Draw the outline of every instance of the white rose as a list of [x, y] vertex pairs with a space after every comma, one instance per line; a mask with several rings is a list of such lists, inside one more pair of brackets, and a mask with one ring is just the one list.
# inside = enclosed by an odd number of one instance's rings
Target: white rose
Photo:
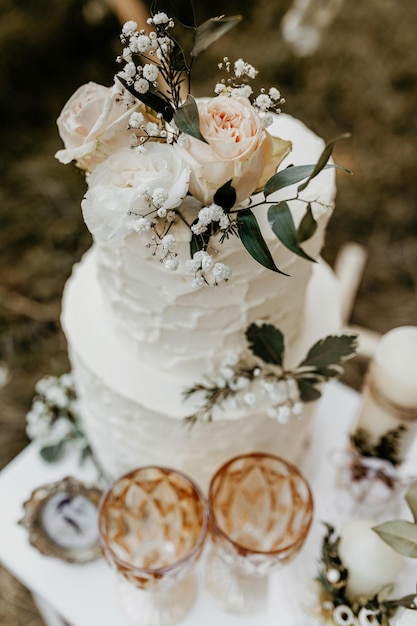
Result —
[[[132, 131], [128, 129], [129, 119], [134, 111], [140, 111], [144, 114], [144, 105], [138, 102], [136, 106], [126, 108], [120, 100], [120, 96], [113, 93], [111, 89], [93, 82], [89, 82], [78, 89], [65, 105], [57, 121], [59, 133], [66, 149], [59, 150], [55, 156], [62, 163], [67, 164], [74, 160], [80, 168], [91, 172], [101, 162], [118, 149], [130, 146]], [[144, 116], [146, 122], [149, 118]], [[135, 134], [139, 134], [135, 129]]]
[[82, 209], [85, 221], [92, 234], [97, 238], [105, 241], [118, 237], [123, 237], [128, 231], [128, 226], [133, 218], [150, 213], [149, 201], [155, 189], [162, 188], [167, 191], [167, 197], [161, 208], [168, 210], [178, 207], [188, 190], [189, 168], [170, 144], [148, 142], [145, 153], [130, 149], [124, 149], [115, 153], [95, 168], [89, 179], [89, 188], [82, 203]]

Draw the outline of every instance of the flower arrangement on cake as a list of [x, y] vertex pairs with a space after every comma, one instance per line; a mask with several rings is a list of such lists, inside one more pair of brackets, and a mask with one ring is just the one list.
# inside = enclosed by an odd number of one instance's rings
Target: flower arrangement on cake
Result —
[[[193, 60], [210, 45], [240, 21], [240, 16], [213, 18], [196, 27], [191, 3], [182, 17], [186, 26], [194, 28], [194, 45], [187, 56], [173, 33], [175, 21], [164, 12], [156, 11], [148, 21], [149, 31], [139, 28], [133, 20], [124, 24], [121, 39], [125, 47], [118, 61], [124, 66], [116, 75], [112, 89], [91, 83], [79, 88], [66, 105], [58, 120], [58, 129], [66, 147], [55, 155], [63, 164], [73, 161], [88, 174], [88, 189], [82, 205], [85, 220], [94, 237], [111, 242], [135, 232], [167, 270], [174, 272], [181, 268], [174, 225], [180, 221], [189, 229], [189, 258], [183, 262], [196, 288], [229, 280], [234, 268], [216, 260], [219, 248], [227, 245], [229, 239], [238, 237], [245, 248], [256, 261], [273, 271], [283, 273], [277, 266], [262, 235], [253, 208], [262, 205], [267, 210], [270, 227], [278, 239], [292, 252], [307, 260], [314, 261], [301, 245], [314, 234], [317, 226], [310, 200], [303, 198], [302, 193], [322, 169], [342, 167], [329, 162], [335, 141], [329, 143], [317, 163], [289, 167], [277, 173], [278, 164], [291, 152], [291, 142], [271, 135], [267, 130], [284, 101], [278, 88], [262, 89], [256, 96], [250, 83], [259, 72], [242, 58], [233, 62], [224, 57], [218, 68], [225, 76], [214, 85], [215, 96], [196, 101], [191, 94]], [[295, 198], [305, 203], [305, 215], [296, 228], [287, 201]], [[273, 193], [291, 186], [291, 195], [278, 202], [270, 198]]]

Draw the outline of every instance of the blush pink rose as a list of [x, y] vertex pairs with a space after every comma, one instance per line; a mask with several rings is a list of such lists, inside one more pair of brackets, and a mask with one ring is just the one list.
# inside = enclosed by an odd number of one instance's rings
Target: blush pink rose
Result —
[[186, 147], [180, 148], [182, 156], [189, 164], [191, 169], [190, 184], [190, 193], [205, 204], [210, 204], [217, 189], [231, 179], [237, 194], [237, 204], [247, 198], [258, 188], [264, 167], [272, 155], [272, 139], [262, 126], [261, 120], [247, 98], [218, 96], [212, 99], [197, 102], [200, 120], [200, 130], [207, 143], [191, 137]]
[[138, 111], [144, 106], [140, 103], [127, 109], [120, 100], [120, 96], [113, 95], [112, 89], [93, 82], [89, 82], [78, 89], [65, 105], [57, 121], [59, 133], [66, 149], [59, 150], [55, 156], [62, 163], [66, 164], [74, 160], [79, 167], [90, 172], [115, 151], [121, 148], [130, 146], [132, 131], [128, 129], [129, 119], [133, 112]]

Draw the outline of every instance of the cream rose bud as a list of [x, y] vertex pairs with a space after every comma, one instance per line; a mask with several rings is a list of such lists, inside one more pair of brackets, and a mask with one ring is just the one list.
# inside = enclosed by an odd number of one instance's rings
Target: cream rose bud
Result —
[[241, 97], [229, 97], [220, 95], [212, 99], [197, 102], [199, 113], [201, 133], [208, 143], [189, 137], [186, 147], [178, 146], [178, 149], [191, 168], [190, 181], [190, 193], [205, 204], [210, 204], [217, 189], [230, 180], [236, 191], [238, 203], [250, 196], [258, 187], [264, 167], [272, 153], [272, 139], [262, 126], [261, 120], [247, 98]]
[[[125, 236], [128, 231], [128, 223], [145, 215], [150, 219], [149, 213], [158, 208], [169, 210], [177, 208], [188, 191], [189, 168], [170, 144], [149, 142], [144, 152], [130, 149], [122, 149], [112, 155], [105, 161], [97, 166], [89, 178], [89, 187], [82, 203], [83, 216], [88, 228], [95, 238], [105, 241]], [[153, 193], [157, 188], [160, 197], [162, 188], [166, 190], [162, 207], [155, 207], [151, 204]]]
[[89, 82], [78, 89], [64, 107], [57, 121], [59, 133], [66, 149], [59, 150], [55, 156], [62, 163], [67, 164], [74, 160], [79, 167], [90, 172], [99, 164], [120, 148], [130, 146], [132, 131], [128, 127], [129, 119], [133, 112], [144, 109], [143, 105], [138, 102], [136, 106], [126, 108], [120, 100], [120, 96], [113, 94], [112, 89], [93, 82]]

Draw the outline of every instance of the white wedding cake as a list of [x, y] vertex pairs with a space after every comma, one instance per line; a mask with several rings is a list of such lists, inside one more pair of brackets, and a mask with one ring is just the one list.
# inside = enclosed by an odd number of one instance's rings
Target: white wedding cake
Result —
[[[84, 218], [95, 242], [75, 268], [63, 296], [62, 324], [67, 340], [83, 426], [98, 461], [107, 474], [114, 477], [138, 465], [156, 464], [183, 469], [204, 485], [219, 465], [234, 455], [255, 450], [272, 452], [297, 462], [308, 439], [310, 405], [302, 406], [294, 379], [271, 383], [273, 365], [266, 380], [255, 380], [261, 370], [253, 367], [248, 374], [240, 374], [236, 365], [247, 350], [246, 329], [253, 324], [268, 324], [280, 330], [285, 340], [285, 370], [295, 369], [315, 342], [340, 330], [338, 282], [319, 257], [335, 197], [335, 171], [330, 167], [313, 176], [304, 190], [298, 190], [296, 183], [262, 193], [261, 172], [273, 163], [271, 137], [279, 137], [282, 150], [279, 172], [318, 162], [325, 143], [293, 117], [272, 111], [266, 131], [262, 123], [266, 107], [253, 108], [242, 92], [233, 93], [225, 83], [215, 98], [191, 104], [199, 113], [202, 138], [196, 136], [195, 127], [182, 129], [180, 116], [170, 125], [181, 139], [167, 142], [161, 115], [146, 119], [148, 111], [138, 100], [116, 113], [127, 93], [119, 83], [116, 91], [91, 84], [84, 87], [84, 102], [78, 92], [66, 106], [58, 123], [66, 148], [57, 155], [63, 163], [73, 160], [89, 172], [87, 192], [82, 204]], [[214, 159], [213, 181], [204, 187], [209, 177], [193, 149], [217, 150], [203, 121], [210, 105], [227, 107], [236, 101], [241, 108], [226, 128], [234, 143], [247, 141], [246, 133], [257, 134], [250, 155]], [[301, 247], [305, 254], [319, 262], [313, 263], [285, 246], [271, 229], [268, 209], [287, 199], [295, 230], [308, 210], [314, 225]], [[127, 68], [118, 76], [125, 86], [140, 89], [145, 76], [155, 78], [146, 66], [140, 70], [140, 77], [129, 78], [129, 52], [124, 54]], [[123, 31], [127, 49], [135, 49], [147, 35], [128, 22]], [[256, 219], [255, 250], [238, 213]], [[223, 190], [237, 189], [237, 197], [221, 206], [221, 197], [212, 192], [224, 185]], [[209, 389], [216, 391], [224, 399], [201, 411]], [[215, 114], [209, 120], [224, 129], [226, 115]], [[154, 17], [158, 37], [163, 24]], [[270, 91], [270, 101], [277, 100], [276, 91]], [[192, 238], [198, 247], [189, 252]], [[245, 64], [247, 76], [254, 69]]]

